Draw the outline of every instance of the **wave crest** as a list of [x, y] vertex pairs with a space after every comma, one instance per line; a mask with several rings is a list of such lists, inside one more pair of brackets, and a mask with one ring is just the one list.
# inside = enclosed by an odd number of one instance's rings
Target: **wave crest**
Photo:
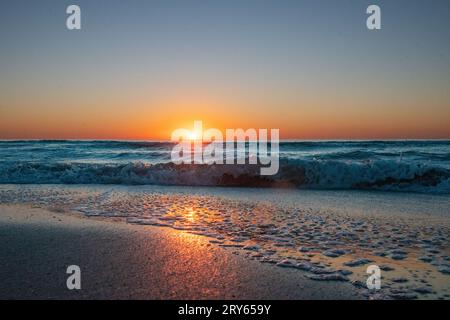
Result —
[[119, 163], [45, 163], [27, 162], [1, 163], [0, 183], [21, 184], [108, 184], [143, 185], [150, 184], [196, 186], [272, 187], [286, 187], [316, 189], [369, 189], [396, 191], [406, 191], [450, 194], [450, 170], [435, 166], [382, 160], [353, 162], [332, 160], [285, 160], [280, 161], [280, 169], [277, 175], [271, 176], [260, 176], [260, 166], [254, 165], [224, 165], [190, 164], [176, 165], [172, 163], [147, 164], [141, 162]]

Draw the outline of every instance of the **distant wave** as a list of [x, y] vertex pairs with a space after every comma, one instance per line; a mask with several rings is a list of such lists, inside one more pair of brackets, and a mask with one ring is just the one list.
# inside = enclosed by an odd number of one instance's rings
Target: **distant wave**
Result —
[[282, 159], [279, 172], [274, 176], [261, 176], [258, 165], [176, 165], [172, 163], [147, 164], [142, 162], [116, 163], [54, 163], [32, 162], [0, 162], [0, 183], [8, 184], [110, 184], [143, 185], [151, 184], [166, 185], [205, 186], [262, 187], [282, 187], [316, 189], [353, 189], [420, 192], [442, 194], [450, 194], [450, 170], [437, 166], [388, 160], [359, 161], [317, 160], [298, 159], [294, 160]]
[[446, 160], [450, 160], [450, 153], [435, 153], [427, 152], [411, 151], [397, 152], [377, 151], [355, 150], [349, 151], [339, 151], [320, 154], [313, 156], [317, 159], [323, 159], [321, 160], [331, 159], [343, 159], [362, 160], [367, 159], [388, 158], [386, 157], [396, 158], [400, 160], [407, 157], [412, 158], [421, 159]]

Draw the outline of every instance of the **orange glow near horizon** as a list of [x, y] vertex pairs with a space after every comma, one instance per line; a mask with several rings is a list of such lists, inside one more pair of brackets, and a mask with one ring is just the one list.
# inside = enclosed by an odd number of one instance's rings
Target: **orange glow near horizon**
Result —
[[[204, 130], [215, 127], [223, 132], [228, 128], [232, 129], [239, 128], [246, 129], [253, 128], [257, 129], [262, 128], [267, 129], [280, 128], [280, 139], [322, 139], [326, 140], [339, 139], [450, 139], [450, 132], [448, 126], [441, 121], [436, 124], [426, 123], [426, 122], [415, 125], [406, 123], [378, 122], [374, 121], [372, 125], [357, 120], [353, 123], [349, 121], [321, 122], [317, 120], [299, 120], [299, 125], [289, 122], [261, 120], [257, 121], [238, 119], [236, 121], [223, 119], [216, 121], [198, 117], [191, 117], [187, 120], [170, 117], [161, 119], [129, 121], [120, 122], [112, 121], [105, 121], [100, 125], [89, 123], [68, 122], [59, 125], [46, 120], [43, 125], [35, 124], [26, 121], [14, 124], [14, 127], [0, 122], [0, 139], [74, 139], [125, 140], [170, 140], [171, 132], [178, 128], [192, 129], [195, 120], [202, 120], [204, 124]], [[199, 138], [197, 134], [192, 133], [192, 141]]]
[[441, 108], [441, 113], [431, 114], [417, 108], [409, 110], [405, 107], [399, 107], [394, 111], [388, 108], [369, 105], [358, 107], [344, 104], [327, 107], [309, 99], [301, 108], [291, 103], [261, 102], [250, 101], [246, 103], [229, 99], [213, 99], [209, 97], [197, 98], [190, 97], [192, 101], [177, 99], [144, 103], [138, 103], [126, 108], [118, 104], [105, 107], [93, 107], [88, 104], [62, 110], [48, 107], [26, 108], [18, 108], [4, 117], [0, 117], [0, 139], [101, 139], [124, 140], [170, 140], [172, 131], [178, 128], [192, 129], [195, 120], [202, 120], [204, 130], [215, 127], [223, 132], [228, 128], [280, 129], [280, 139], [322, 139], [326, 140], [339, 139], [450, 139], [450, 109]]

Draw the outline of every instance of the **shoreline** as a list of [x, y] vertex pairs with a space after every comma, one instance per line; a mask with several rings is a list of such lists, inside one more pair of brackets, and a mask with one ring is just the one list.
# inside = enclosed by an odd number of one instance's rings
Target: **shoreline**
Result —
[[[0, 204], [0, 239], [3, 244], [0, 248], [2, 259], [0, 266], [0, 299], [213, 299], [365, 299], [351, 284], [337, 281], [326, 282], [310, 280], [302, 270], [281, 268], [251, 260], [210, 243], [206, 237], [167, 228], [127, 224], [119, 219], [112, 221], [108, 218], [91, 218], [75, 213], [62, 213], [21, 205], [10, 205]], [[66, 287], [66, 267], [74, 264], [80, 266], [82, 289], [70, 291]]]

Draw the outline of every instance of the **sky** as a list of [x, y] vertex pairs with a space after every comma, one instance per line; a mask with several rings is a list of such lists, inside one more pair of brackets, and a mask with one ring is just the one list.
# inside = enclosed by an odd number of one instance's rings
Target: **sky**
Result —
[[[341, 0], [138, 0], [116, 1], [96, 0], [0, 1], [0, 139], [145, 139], [168, 140], [173, 129], [192, 128], [194, 120], [202, 120], [205, 128], [278, 128], [282, 139], [450, 139], [450, 0], [401, 0], [391, 1]], [[66, 28], [66, 6], [77, 3], [81, 8], [82, 30], [71, 31]], [[382, 30], [371, 31], [366, 28], [366, 9], [372, 3], [381, 7]]]

